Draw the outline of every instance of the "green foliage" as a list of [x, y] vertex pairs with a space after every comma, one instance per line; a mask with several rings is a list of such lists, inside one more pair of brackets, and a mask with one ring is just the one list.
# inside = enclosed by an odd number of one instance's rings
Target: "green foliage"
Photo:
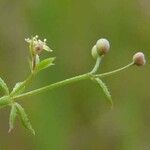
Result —
[[16, 84], [13, 89], [11, 93], [12, 96], [15, 96], [22, 93], [25, 89], [25, 80], [24, 82], [20, 82], [16, 83]]
[[104, 51], [104, 47], [106, 51], [104, 53], [97, 57], [96, 63], [93, 69], [88, 73], [87, 73], [57, 82], [41, 88], [25, 93], [23, 93], [25, 89], [32, 80], [35, 75], [40, 71], [45, 69], [55, 64], [53, 63], [56, 57], [52, 57], [42, 60], [41, 62], [39, 57], [42, 51], [44, 50], [49, 51], [53, 51], [47, 46], [46, 42], [46, 39], [44, 39], [44, 42], [38, 39], [38, 36], [34, 36], [36, 37], [26, 39], [30, 46], [29, 46], [31, 50], [30, 51], [31, 59], [30, 57], [31, 73], [27, 79], [22, 82], [18, 82], [14, 87], [11, 93], [9, 95], [9, 91], [7, 86], [5, 82], [0, 78], [0, 87], [7, 96], [4, 96], [0, 98], [0, 108], [10, 105], [11, 109], [9, 119], [9, 133], [14, 127], [14, 126], [17, 115], [19, 116], [24, 127], [29, 130], [35, 136], [35, 132], [23, 107], [19, 104], [14, 101], [18, 98], [19, 98], [23, 97], [40, 93], [44, 91], [52, 89], [66, 85], [71, 83], [76, 82], [81, 80], [90, 79], [97, 82], [98, 84], [102, 89], [104, 93], [109, 101], [111, 108], [113, 107], [113, 103], [110, 92], [105, 84], [99, 77], [103, 77], [111, 75], [130, 67], [131, 66], [135, 64], [133, 62], [124, 67], [121, 68], [113, 71], [102, 74], [96, 74], [99, 69], [100, 64], [105, 54], [109, 51], [109, 46], [110, 48], [109, 42], [105, 39], [101, 39], [100, 42], [100, 48], [101, 46], [101, 40], [102, 42], [103, 49]]
[[8, 96], [4, 96], [0, 98], [0, 108], [2, 108], [6, 106], [11, 102], [11, 98]]
[[[34, 56], [33, 58], [30, 62], [30, 66], [32, 71], [34, 71], [31, 74], [25, 81], [16, 83], [16, 84], [13, 89], [9, 96], [2, 97], [0, 100], [0, 106], [2, 107], [6, 105], [11, 104], [11, 108], [9, 120], [9, 132], [11, 132], [11, 131], [14, 127], [15, 120], [17, 115], [18, 114], [21, 120], [21, 121], [25, 128], [30, 130], [32, 134], [36, 135], [35, 134], [35, 133], [34, 129], [33, 129], [31, 124], [26, 113], [25, 112], [24, 108], [19, 104], [18, 103], [14, 103], [14, 97], [24, 92], [25, 89], [27, 84], [30, 82], [34, 74], [38, 73], [38, 72], [51, 66], [55, 64], [53, 63], [55, 59], [54, 57], [48, 58], [40, 62], [36, 63], [35, 64], [35, 68], [36, 69], [32, 70], [32, 63], [36, 62], [38, 60], [34, 60]], [[2, 79], [0, 80], [1, 86], [7, 93], [8, 89], [6, 85]], [[44, 50], [48, 51], [52, 51], [44, 42]], [[32, 43], [32, 39], [30, 44], [31, 45]], [[39, 56], [37, 54], [38, 58], [39, 60]], [[26, 39], [29, 40], [30, 43], [30, 39]], [[12, 100], [10, 98], [11, 96]], [[32, 56], [32, 53], [31, 54]]]
[[111, 107], [113, 107], [113, 103], [110, 92], [109, 91], [106, 85], [101, 79], [97, 78], [95, 78], [95, 81], [99, 84], [103, 91], [109, 101], [109, 102], [111, 105]]
[[7, 94], [8, 96], [9, 92], [9, 91], [7, 86], [5, 82], [4, 83], [4, 79], [3, 81], [1, 77], [0, 79], [0, 90], [2, 90], [6, 96]]
[[24, 109], [20, 104], [16, 103], [15, 103], [17, 110], [19, 116], [23, 125], [26, 129], [29, 129], [34, 136], [35, 134], [35, 133], [34, 129], [33, 129], [31, 124], [26, 113]]
[[17, 109], [15, 104], [14, 103], [11, 105], [11, 109], [9, 119], [9, 132], [12, 132], [10, 131], [14, 128], [14, 124], [16, 119], [17, 113]]
[[55, 57], [50, 57], [52, 58], [48, 58], [38, 63], [35, 69], [36, 72], [38, 72], [51, 66], [55, 64], [53, 63], [55, 59]]

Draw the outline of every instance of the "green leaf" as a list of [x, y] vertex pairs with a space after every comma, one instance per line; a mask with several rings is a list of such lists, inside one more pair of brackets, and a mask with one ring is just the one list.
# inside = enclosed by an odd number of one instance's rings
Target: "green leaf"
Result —
[[36, 67], [36, 71], [38, 72], [51, 66], [55, 64], [53, 63], [55, 59], [53, 56], [52, 58], [48, 58], [38, 63]]
[[0, 80], [0, 90], [1, 88], [3, 92], [7, 95], [9, 95], [9, 91], [7, 86], [5, 82], [4, 83], [4, 79], [3, 81], [1, 77]]
[[9, 104], [11, 101], [10, 97], [8, 96], [4, 96], [0, 98], [0, 108], [2, 108]]
[[107, 87], [104, 82], [100, 79], [99, 78], [95, 78], [95, 81], [99, 84], [103, 91], [109, 101], [111, 105], [111, 107], [113, 107], [113, 103], [110, 92], [109, 91]]
[[14, 127], [15, 122], [17, 114], [17, 109], [15, 104], [13, 104], [12, 103], [11, 108], [9, 119], [9, 131], [7, 132], [11, 132]]
[[19, 82], [17, 83], [16, 84], [13, 89], [11, 93], [11, 96], [15, 96], [22, 93], [25, 89], [25, 84], [24, 86], [25, 82]]
[[25, 128], [30, 130], [33, 135], [35, 135], [35, 133], [34, 129], [33, 129], [31, 124], [26, 113], [24, 109], [20, 104], [16, 103], [15, 104], [17, 108], [17, 110], [23, 125]]

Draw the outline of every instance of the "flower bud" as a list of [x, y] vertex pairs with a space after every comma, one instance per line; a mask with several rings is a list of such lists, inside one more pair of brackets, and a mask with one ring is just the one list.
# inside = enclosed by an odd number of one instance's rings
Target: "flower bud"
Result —
[[99, 55], [98, 54], [96, 45], [94, 45], [91, 51], [92, 56], [94, 59], [98, 59], [97, 58]]
[[97, 50], [97, 51], [100, 56], [105, 54], [109, 51], [110, 47], [110, 44], [108, 40], [103, 38], [101, 39], [99, 39], [96, 44]]
[[141, 52], [137, 52], [133, 57], [133, 61], [135, 65], [140, 66], [146, 65], [145, 64], [146, 62], [144, 54]]

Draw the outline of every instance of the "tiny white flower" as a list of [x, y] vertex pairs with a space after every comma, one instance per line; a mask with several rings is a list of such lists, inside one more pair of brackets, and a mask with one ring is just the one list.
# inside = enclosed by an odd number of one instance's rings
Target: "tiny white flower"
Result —
[[34, 37], [30, 39], [30, 38], [25, 39], [26, 42], [30, 44], [33, 44], [33, 49], [34, 47], [33, 51], [37, 54], [39, 54], [44, 50], [50, 52], [52, 52], [52, 49], [46, 45], [48, 44], [46, 43], [47, 39], [44, 39], [43, 41], [39, 39], [38, 40], [38, 35], [34, 36]]

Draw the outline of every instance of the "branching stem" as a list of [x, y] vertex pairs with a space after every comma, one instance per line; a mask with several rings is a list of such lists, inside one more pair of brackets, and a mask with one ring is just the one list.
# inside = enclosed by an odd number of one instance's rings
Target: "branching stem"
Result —
[[45, 91], [54, 89], [55, 88], [56, 88], [67, 85], [68, 84], [82, 80], [90, 79], [90, 77], [91, 77], [89, 73], [88, 73], [81, 75], [77, 76], [67, 79], [66, 79], [62, 81], [57, 82], [41, 88], [35, 90], [22, 94], [15, 97], [13, 98], [15, 99], [22, 98], [28, 96], [39, 94]]
[[95, 75], [90, 72], [91, 73], [85, 73], [87, 74], [80, 75], [67, 79], [66, 79], [62, 81], [57, 82], [41, 88], [25, 93], [22, 94], [14, 97], [14, 99], [17, 99], [25, 97], [34, 95], [39, 94], [45, 91], [51, 90], [56, 88], [64, 86], [69, 84], [72, 83], [79, 81], [84, 80], [101, 77], [105, 77], [119, 72], [123, 70], [128, 68], [134, 64], [133, 62], [129, 64], [124, 67], [121, 68], [110, 72], [99, 74], [95, 74]]

